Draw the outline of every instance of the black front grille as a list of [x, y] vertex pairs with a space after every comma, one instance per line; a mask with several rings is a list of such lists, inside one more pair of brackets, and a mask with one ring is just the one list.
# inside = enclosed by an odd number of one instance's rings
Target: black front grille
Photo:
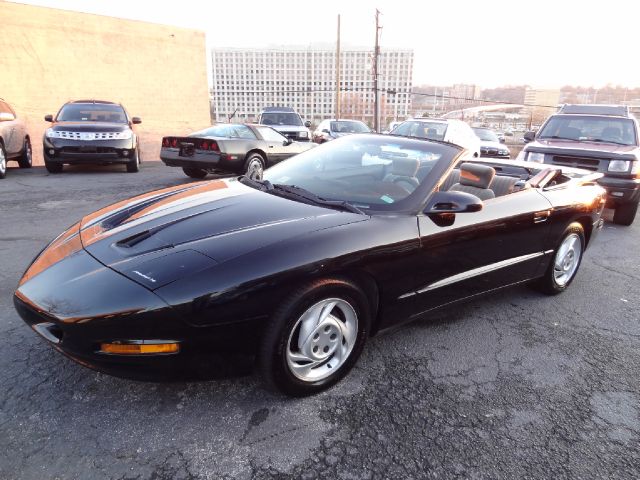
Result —
[[555, 155], [551, 157], [553, 164], [572, 167], [585, 169], [595, 171], [600, 171], [600, 164], [601, 160], [597, 159], [578, 157]]
[[115, 148], [107, 147], [103, 147], [83, 146], [79, 147], [75, 146], [66, 146], [61, 148], [61, 153], [97, 153], [114, 154], [118, 152]]

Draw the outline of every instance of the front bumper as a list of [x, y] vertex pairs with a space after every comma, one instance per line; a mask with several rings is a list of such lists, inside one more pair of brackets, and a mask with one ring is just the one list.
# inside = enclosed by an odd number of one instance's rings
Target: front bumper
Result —
[[605, 176], [598, 180], [599, 185], [606, 189], [607, 193], [607, 203], [610, 205], [615, 205], [627, 203], [637, 203], [640, 199], [640, 179], [620, 178]]
[[115, 163], [130, 163], [135, 155], [136, 146], [133, 139], [123, 140], [107, 140], [85, 141], [53, 138], [49, 138], [45, 136], [43, 140], [43, 150], [46, 161], [50, 163], [79, 164], [87, 164], [98, 163], [102, 164]]
[[[98, 262], [85, 251], [81, 250], [54, 264], [20, 285], [14, 296], [14, 305], [22, 319], [54, 348], [84, 366], [120, 377], [147, 380], [223, 377], [246, 372], [250, 367], [255, 346], [242, 341], [245, 324], [205, 328], [192, 327], [176, 316], [174, 310], [155, 294]], [[128, 342], [133, 340], [138, 341], [170, 340], [179, 344], [179, 352], [166, 354], [117, 355], [101, 352], [101, 343]], [[234, 348], [240, 344], [248, 348]]]

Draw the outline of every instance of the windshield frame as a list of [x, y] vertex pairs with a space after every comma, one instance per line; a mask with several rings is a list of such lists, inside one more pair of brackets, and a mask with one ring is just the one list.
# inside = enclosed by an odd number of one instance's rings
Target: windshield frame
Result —
[[[272, 127], [292, 126], [299, 127], [305, 127], [299, 114], [294, 112], [263, 112], [260, 117], [260, 124]], [[287, 119], [291, 119], [293, 118], [297, 121], [293, 122], [282, 123], [279, 121], [275, 123], [265, 123], [264, 121], [265, 117], [270, 117], [273, 116], [277, 118], [280, 116]]]
[[[127, 125], [131, 122], [129, 116], [125, 108], [121, 104], [103, 103], [65, 103], [60, 109], [56, 115], [55, 122], [76, 122], [85, 123], [94, 122], [111, 123], [121, 125]], [[124, 117], [124, 121], [90, 120], [80, 120], [64, 119], [60, 117], [66, 109], [76, 111], [81, 111], [85, 110], [95, 112], [103, 111], [107, 114], [114, 113], [122, 114]]]
[[[371, 129], [363, 122], [356, 120], [351, 120], [347, 119], [345, 120], [331, 120], [329, 126], [329, 130], [334, 133], [350, 133], [348, 134], [357, 133], [370, 133]], [[365, 129], [361, 131], [345, 131], [347, 132], [338, 131], [334, 128], [339, 124], [343, 124], [343, 125], [347, 124], [356, 125]]]
[[[348, 135], [306, 151], [277, 164], [265, 170], [263, 179], [275, 184], [295, 185], [304, 188], [316, 195], [327, 200], [347, 202], [362, 210], [368, 215], [407, 214], [412, 215], [421, 214], [429, 198], [443, 177], [458, 161], [464, 151], [462, 147], [442, 142], [388, 135], [363, 133], [359, 134]], [[348, 142], [362, 142], [368, 145], [374, 144], [383, 145], [399, 145], [408, 149], [418, 149], [426, 153], [436, 153], [441, 155], [434, 164], [415, 190], [406, 196], [388, 204], [382, 204], [325, 196], [321, 192], [315, 191], [303, 184], [298, 185], [294, 182], [286, 182], [279, 181], [277, 175], [281, 176], [287, 172], [280, 172], [294, 162], [314, 162], [314, 158], [331, 148], [339, 148]]]
[[[491, 142], [500, 143], [499, 137], [498, 136], [492, 129], [481, 127], [472, 127], [472, 129], [475, 135], [482, 141], [486, 141]], [[488, 138], [490, 139], [480, 137], [480, 135], [478, 135], [479, 131], [482, 131], [482, 133], [488, 133], [490, 137], [491, 136], [496, 137], [494, 138]]]
[[[602, 115], [572, 114], [555, 114], [550, 116], [536, 134], [536, 139], [551, 140], [566, 140], [580, 142], [607, 143], [607, 144], [631, 147], [638, 147], [637, 123], [631, 118]], [[628, 143], [609, 141], [602, 139], [593, 139], [588, 137], [568, 138], [551, 135], [543, 135], [543, 132], [548, 129], [550, 124], [557, 119], [567, 120], [567, 123], [573, 119], [577, 119], [581, 120], [590, 119], [594, 121], [612, 121], [625, 122], [629, 124], [633, 135], [633, 143]]]

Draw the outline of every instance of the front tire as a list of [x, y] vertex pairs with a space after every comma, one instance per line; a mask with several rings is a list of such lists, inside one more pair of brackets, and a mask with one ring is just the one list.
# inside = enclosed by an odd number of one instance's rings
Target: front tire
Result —
[[54, 162], [47, 161], [45, 157], [45, 167], [46, 169], [49, 173], [54, 174], [62, 172], [63, 168], [63, 164], [62, 163]]
[[0, 179], [4, 179], [6, 175], [7, 164], [6, 155], [6, 151], [3, 144], [0, 141]]
[[336, 383], [348, 373], [360, 356], [369, 333], [371, 316], [367, 298], [359, 288], [349, 281], [337, 278], [328, 278], [313, 282], [301, 288], [288, 298], [276, 311], [266, 329], [258, 354], [258, 368], [268, 387], [291, 396], [305, 396], [325, 390]]
[[581, 224], [576, 222], [571, 224], [565, 231], [559, 244], [554, 253], [553, 259], [543, 277], [538, 280], [534, 285], [536, 289], [548, 295], [555, 295], [560, 293], [567, 289], [575, 277], [579, 268], [586, 243], [585, 240], [584, 230]]
[[202, 179], [206, 177], [207, 175], [207, 171], [201, 169], [189, 167], [183, 167], [183, 172], [188, 176], [195, 179]]
[[137, 147], [135, 151], [134, 157], [130, 162], [126, 164], [126, 169], [128, 173], [134, 173], [139, 172], [140, 166], [140, 155], [139, 150]]
[[25, 137], [24, 145], [23, 148], [23, 152], [18, 162], [20, 168], [32, 168], [32, 149], [29, 137]]
[[639, 201], [634, 203], [628, 203], [622, 204], [617, 206], [614, 212], [613, 218], [613, 222], [620, 225], [629, 226], [633, 223], [638, 209]]
[[264, 168], [265, 163], [263, 157], [257, 153], [252, 153], [247, 159], [245, 163], [245, 174], [249, 179], [254, 180], [262, 180], [263, 176]]

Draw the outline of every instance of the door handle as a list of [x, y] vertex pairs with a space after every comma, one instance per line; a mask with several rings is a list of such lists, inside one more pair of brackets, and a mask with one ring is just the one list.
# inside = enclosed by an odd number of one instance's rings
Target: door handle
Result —
[[551, 214], [550, 210], [544, 210], [546, 211], [541, 211], [534, 213], [534, 223], [541, 223], [547, 220]]
[[273, 145], [268, 145], [268, 148], [273, 148]]

